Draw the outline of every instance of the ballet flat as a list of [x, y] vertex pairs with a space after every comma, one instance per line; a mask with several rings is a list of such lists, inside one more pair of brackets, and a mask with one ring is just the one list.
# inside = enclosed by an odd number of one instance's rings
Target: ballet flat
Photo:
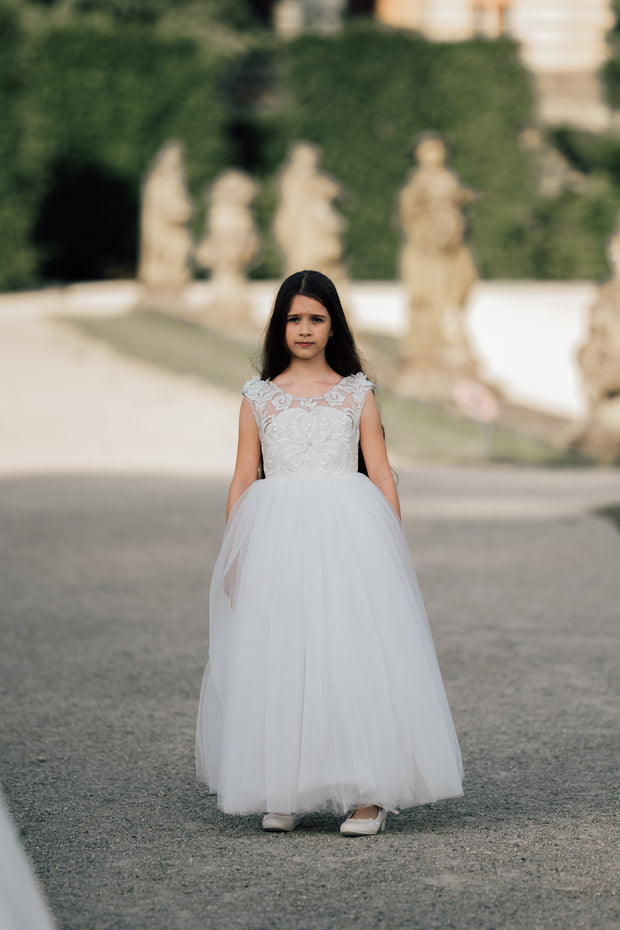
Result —
[[350, 836], [371, 835], [375, 835], [385, 830], [387, 811], [381, 807], [376, 817], [363, 819], [359, 818], [354, 818], [352, 814], [341, 824], [340, 831], [343, 835]]
[[264, 831], [281, 832], [290, 832], [294, 830], [298, 822], [298, 818], [295, 814], [277, 813], [266, 813], [262, 820], [262, 827]]

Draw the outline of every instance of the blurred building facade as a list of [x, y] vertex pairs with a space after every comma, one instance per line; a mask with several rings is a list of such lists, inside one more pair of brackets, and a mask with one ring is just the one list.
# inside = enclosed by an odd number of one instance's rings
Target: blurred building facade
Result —
[[376, 16], [386, 24], [413, 29], [436, 41], [461, 41], [477, 36], [493, 38], [508, 34], [521, 43], [523, 61], [531, 70], [538, 86], [540, 117], [548, 123], [569, 123], [591, 129], [605, 129], [610, 123], [611, 115], [603, 102], [598, 73], [608, 54], [606, 35], [615, 22], [610, 0], [376, 0]]

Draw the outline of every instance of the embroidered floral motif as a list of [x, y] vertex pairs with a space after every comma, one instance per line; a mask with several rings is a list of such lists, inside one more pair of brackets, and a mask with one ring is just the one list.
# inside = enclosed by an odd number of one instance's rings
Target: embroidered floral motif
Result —
[[359, 421], [364, 401], [373, 384], [361, 373], [347, 376], [321, 396], [304, 398], [290, 395], [273, 382], [254, 377], [243, 387], [243, 393], [251, 404], [260, 435], [266, 477], [305, 477], [356, 473], [358, 463]]

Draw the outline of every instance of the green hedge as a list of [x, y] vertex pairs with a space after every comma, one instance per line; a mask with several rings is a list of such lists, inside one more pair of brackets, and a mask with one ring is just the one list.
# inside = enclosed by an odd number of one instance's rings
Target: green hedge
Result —
[[612, 0], [611, 6], [616, 18], [614, 27], [608, 36], [608, 40], [610, 48], [610, 57], [603, 67], [602, 72], [603, 82], [606, 94], [607, 101], [610, 106], [615, 108], [620, 107], [620, 0]]
[[572, 166], [587, 178], [587, 190], [581, 194], [565, 194], [557, 204], [550, 203], [554, 214], [549, 213], [544, 236], [543, 253], [547, 254], [547, 264], [551, 271], [570, 248], [570, 258], [575, 264], [575, 277], [604, 278], [610, 273], [606, 257], [606, 242], [616, 225], [620, 199], [620, 139], [613, 135], [595, 133], [569, 128], [560, 128], [551, 133], [551, 141]]
[[229, 162], [225, 109], [219, 91], [220, 56], [190, 39], [166, 38], [137, 26], [118, 29], [109, 24], [80, 20], [61, 27], [53, 24], [30, 33], [23, 29], [12, 4], [0, 3], [0, 98], [0, 244], [2, 248], [0, 288], [25, 287], [43, 282], [133, 275], [136, 261], [140, 188], [145, 172], [162, 144], [172, 138], [185, 142], [189, 183], [199, 209], [203, 208], [203, 189]]
[[343, 183], [347, 194], [344, 207], [349, 224], [347, 240], [350, 251], [352, 275], [362, 278], [392, 277], [395, 272], [399, 238], [394, 222], [397, 193], [412, 166], [411, 149], [414, 136], [430, 129], [442, 133], [450, 149], [450, 164], [467, 184], [485, 193], [472, 213], [473, 243], [483, 275], [512, 276], [515, 263], [522, 264], [514, 234], [522, 223], [522, 204], [530, 183], [526, 160], [517, 145], [517, 135], [530, 115], [532, 99], [529, 77], [519, 63], [515, 46], [507, 41], [489, 42], [478, 40], [460, 44], [434, 44], [406, 32], [354, 25], [333, 38], [303, 37], [282, 48], [282, 82], [290, 103], [284, 116], [288, 139], [301, 138], [317, 143], [323, 148], [325, 168]]
[[259, 18], [250, 0], [173, 0], [172, 4], [169, 0], [71, 0], [73, 10], [80, 13], [101, 15], [116, 23], [150, 25], [165, 21], [167, 14], [173, 13], [182, 22], [192, 23], [196, 19], [205, 20], [214, 25], [227, 27], [242, 31], [256, 26]]
[[[469, 209], [470, 237], [481, 274], [490, 278], [597, 278], [606, 275], [605, 240], [613, 226], [620, 191], [619, 146], [615, 141], [590, 134], [558, 133], [553, 141], [590, 180], [585, 194], [568, 192], [553, 200], [538, 195], [535, 168], [518, 142], [521, 129], [532, 121], [533, 99], [530, 77], [520, 64], [517, 47], [508, 40], [436, 44], [409, 32], [383, 28], [372, 22], [351, 22], [336, 36], [305, 35], [289, 43], [248, 30], [223, 53], [208, 30], [197, 30], [195, 38], [174, 37], [158, 26], [115, 25], [113, 11], [126, 8], [119, 0], [77, 0], [84, 7], [111, 7], [109, 15], [40, 16], [35, 29], [23, 28], [12, 4], [0, 0], [0, 247], [0, 287], [24, 287], [44, 281], [112, 277], [134, 273], [140, 186], [149, 163], [164, 142], [175, 137], [186, 144], [189, 184], [202, 218], [204, 186], [229, 164], [245, 168], [262, 182], [256, 209], [265, 242], [264, 256], [255, 276], [278, 276], [282, 268], [269, 231], [277, 196], [277, 173], [292, 141], [303, 139], [322, 146], [324, 168], [343, 184], [348, 260], [354, 278], [392, 278], [396, 272], [400, 235], [395, 219], [397, 194], [412, 167], [412, 142], [422, 131], [439, 131], [450, 146], [450, 166], [481, 196]], [[245, 0], [237, 0], [225, 28], [236, 18], [245, 23]]]
[[[44, 268], [48, 275], [66, 277], [73, 261], [77, 277], [102, 277], [134, 271], [139, 191], [144, 172], [161, 146], [171, 138], [184, 141], [189, 182], [194, 194], [202, 200], [202, 188], [227, 162], [223, 107], [217, 92], [217, 63], [189, 39], [161, 39], [137, 29], [111, 30], [75, 26], [48, 30], [35, 45], [36, 68], [30, 83], [30, 110], [38, 114], [37, 132], [43, 162], [49, 167], [50, 197], [41, 207], [40, 223], [34, 235], [46, 253]], [[63, 241], [53, 238], [56, 222], [63, 224]]]
[[[357, 23], [330, 37], [306, 36], [279, 46], [273, 55], [279, 83], [279, 104], [269, 113], [250, 116], [246, 129], [256, 143], [244, 165], [263, 177], [264, 187], [257, 208], [265, 230], [276, 200], [275, 173], [293, 139], [304, 139], [322, 146], [324, 168], [343, 184], [345, 192], [341, 208], [348, 222], [346, 240], [351, 271], [354, 278], [389, 278], [395, 275], [400, 236], [395, 222], [397, 193], [412, 166], [412, 139], [430, 129], [444, 136], [450, 149], [450, 166], [460, 175], [462, 182], [481, 193], [469, 210], [469, 235], [481, 275], [486, 278], [529, 279], [599, 279], [609, 274], [604, 247], [613, 225], [620, 196], [620, 147], [616, 140], [593, 134], [566, 132], [546, 135], [586, 177], [584, 192], [568, 190], [553, 199], [539, 194], [536, 162], [520, 144], [521, 129], [534, 123], [532, 80], [521, 64], [517, 47], [510, 41], [475, 40], [457, 44], [431, 43], [413, 33]], [[279, 257], [270, 243], [258, 274], [278, 274]]]
[[23, 282], [32, 280], [36, 277], [37, 257], [32, 240], [31, 231], [39, 193], [37, 182], [39, 175], [29, 156], [26, 124], [23, 115], [25, 48], [24, 37], [17, 14], [12, 4], [1, 3], [0, 8], [0, 288], [8, 289], [22, 286]]

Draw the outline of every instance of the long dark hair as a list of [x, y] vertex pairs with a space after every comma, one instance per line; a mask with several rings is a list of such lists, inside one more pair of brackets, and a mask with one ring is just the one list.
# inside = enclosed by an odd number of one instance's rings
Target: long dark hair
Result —
[[267, 325], [262, 353], [260, 375], [262, 379], [273, 379], [287, 368], [290, 361], [290, 354], [286, 346], [285, 334], [290, 304], [295, 296], [301, 295], [316, 299], [329, 313], [333, 335], [329, 338], [325, 354], [327, 365], [343, 377], [363, 371], [363, 367], [336, 288], [330, 279], [319, 271], [305, 270], [293, 274], [286, 278], [281, 285], [276, 296], [273, 309]]
[[[272, 380], [286, 369], [290, 361], [290, 353], [286, 346], [285, 335], [289, 309], [293, 298], [299, 294], [317, 300], [329, 313], [332, 331], [325, 350], [325, 357], [329, 367], [343, 377], [363, 371], [363, 367], [336, 288], [331, 280], [319, 271], [305, 270], [294, 273], [285, 279], [278, 290], [266, 329], [262, 352], [260, 377], [264, 380]], [[358, 451], [358, 471], [367, 475], [367, 470], [360, 445]]]

